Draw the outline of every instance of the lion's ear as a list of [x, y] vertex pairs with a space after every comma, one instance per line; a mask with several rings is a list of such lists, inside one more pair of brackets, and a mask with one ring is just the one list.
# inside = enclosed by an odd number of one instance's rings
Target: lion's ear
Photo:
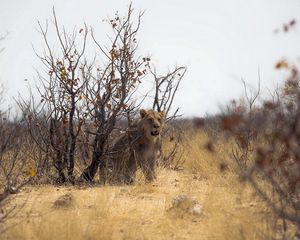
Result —
[[140, 112], [141, 119], [142, 118], [144, 118], [146, 116], [147, 112], [145, 109], [141, 109]]
[[159, 113], [162, 118], [165, 118], [165, 111], [162, 111], [160, 112]]

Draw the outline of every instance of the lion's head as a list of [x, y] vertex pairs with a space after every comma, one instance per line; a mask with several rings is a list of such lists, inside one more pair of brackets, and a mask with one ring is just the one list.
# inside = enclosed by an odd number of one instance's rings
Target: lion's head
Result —
[[140, 112], [141, 119], [140, 122], [140, 126], [142, 129], [145, 137], [151, 140], [152, 139], [154, 139], [160, 136], [162, 130], [164, 125], [165, 113], [163, 112], [159, 112], [152, 110], [147, 110], [141, 109]]

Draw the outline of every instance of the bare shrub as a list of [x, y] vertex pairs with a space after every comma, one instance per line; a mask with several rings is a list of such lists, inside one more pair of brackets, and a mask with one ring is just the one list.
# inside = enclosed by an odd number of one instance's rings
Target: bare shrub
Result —
[[[9, 195], [18, 193], [22, 187], [28, 183], [33, 179], [36, 174], [34, 167], [30, 163], [24, 153], [24, 148], [23, 143], [27, 137], [26, 133], [26, 129], [24, 125], [20, 120], [16, 118], [14, 119], [11, 117], [9, 109], [0, 111], [0, 182], [0, 223], [6, 220], [8, 216], [12, 214], [15, 209], [15, 207], [3, 209], [4, 204]], [[4, 103], [4, 88], [5, 87], [1, 86], [0, 91], [0, 103]]]
[[177, 118], [180, 117], [179, 108], [172, 109], [174, 99], [178, 91], [181, 82], [187, 70], [187, 67], [175, 67], [173, 70], [164, 75], [157, 74], [156, 69], [152, 70], [151, 68], [151, 74], [154, 80], [155, 88], [153, 100], [153, 104], [152, 108], [159, 112], [161, 111], [165, 112], [166, 118], [166, 126], [164, 130], [163, 135], [162, 146], [164, 146], [164, 153], [161, 149], [161, 166], [177, 170], [182, 169], [184, 161], [182, 157], [183, 153], [183, 141], [183, 132], [180, 125], [175, 123]]
[[185, 129], [180, 122], [180, 120], [174, 120], [176, 119], [169, 121], [163, 133], [162, 145], [163, 149], [164, 150], [161, 150], [160, 162], [159, 162], [162, 167], [169, 168], [175, 170], [183, 170], [184, 160], [183, 156], [185, 152], [184, 144], [183, 144], [185, 140], [184, 137], [184, 131]]
[[[126, 16], [121, 16], [117, 13], [106, 21], [110, 25], [112, 32], [109, 37], [109, 45], [103, 45], [96, 39], [93, 27], [89, 30], [86, 26], [78, 31], [68, 34], [66, 30], [60, 27], [55, 12], [53, 8], [53, 25], [43, 27], [39, 22], [39, 30], [44, 41], [45, 51], [42, 55], [36, 54], [45, 68], [38, 72], [39, 82], [37, 90], [42, 100], [36, 101], [33, 95], [29, 101], [20, 97], [18, 103], [21, 109], [33, 143], [38, 149], [38, 155], [35, 156], [39, 170], [37, 175], [49, 174], [52, 180], [56, 174], [55, 183], [74, 183], [75, 177], [80, 174], [80, 180], [91, 182], [100, 166], [100, 175], [104, 175], [101, 169], [105, 168], [105, 156], [109, 153], [112, 143], [120, 132], [131, 126], [133, 119], [139, 107], [147, 96], [137, 96], [137, 91], [143, 78], [151, 71], [149, 57], [143, 57], [137, 53], [138, 45], [137, 34], [140, 27], [143, 12], [139, 12], [135, 17], [133, 8], [130, 4]], [[186, 71], [186, 67], [176, 67], [173, 71], [162, 77], [157, 77], [153, 71], [155, 90], [153, 108], [170, 113], [172, 104], [180, 83]], [[54, 51], [48, 36], [49, 26], [53, 27], [59, 47], [59, 52]], [[97, 56], [90, 61], [86, 50], [88, 44], [93, 44], [98, 50]], [[170, 119], [177, 117], [178, 108], [170, 115]], [[92, 43], [88, 43], [88, 35], [93, 39]], [[79, 173], [75, 172], [75, 167], [79, 168]], [[47, 170], [42, 169], [47, 166]]]
[[103, 157], [109, 152], [108, 143], [113, 131], [116, 127], [116, 122], [127, 118], [130, 124], [133, 112], [135, 112], [135, 104], [132, 100], [132, 96], [136, 91], [142, 79], [146, 74], [150, 59], [147, 56], [142, 58], [136, 54], [138, 45], [137, 40], [137, 34], [139, 30], [143, 12], [138, 13], [137, 21], [134, 25], [133, 14], [133, 9], [130, 4], [126, 17], [122, 17], [116, 14], [114, 18], [109, 20], [113, 31], [111, 39], [111, 46], [106, 48], [97, 41], [92, 31], [92, 37], [96, 45], [104, 57], [106, 63], [101, 66], [97, 66], [96, 74], [93, 74], [92, 69], [86, 69], [84, 76], [89, 82], [86, 89], [86, 105], [91, 118], [95, 126], [95, 130], [91, 134], [95, 136], [92, 145], [92, 159], [90, 164], [82, 173], [81, 178], [92, 181], [100, 164], [100, 175], [103, 176], [106, 165]]
[[174, 70], [169, 72], [165, 75], [159, 75], [157, 74], [155, 69], [150, 71], [154, 79], [155, 87], [155, 92], [153, 100], [153, 109], [160, 112], [160, 111], [164, 111], [167, 117], [166, 121], [168, 122], [169, 120], [174, 119], [179, 116], [179, 108], [177, 108], [171, 112], [172, 110], [171, 108], [175, 97], [181, 82], [188, 68], [184, 67], [175, 67]]
[[[40, 81], [40, 85], [37, 90], [40, 93], [41, 99], [39, 104], [35, 104], [34, 99], [31, 101], [26, 101], [20, 98], [19, 103], [32, 136], [39, 148], [43, 150], [44, 154], [51, 157], [54, 165], [58, 173], [58, 177], [57, 181], [63, 183], [67, 181], [74, 183], [74, 174], [75, 154], [77, 139], [84, 119], [83, 114], [85, 114], [81, 100], [86, 83], [84, 78], [81, 76], [82, 70], [87, 64], [83, 59], [86, 45], [87, 33], [87, 28], [83, 29], [82, 45], [78, 46], [77, 34], [68, 35], [64, 29], [60, 30], [57, 19], [53, 8], [53, 25], [61, 50], [61, 54], [56, 54], [52, 49], [48, 40], [48, 22], [44, 29], [39, 22], [39, 30], [43, 38], [46, 49], [45, 55], [36, 54], [44, 66], [43, 73], [38, 72], [38, 76]], [[40, 133], [37, 134], [36, 129]]]
[[[247, 104], [243, 106], [243, 112], [236, 111], [236, 106], [232, 108], [234, 110], [222, 118], [222, 128], [226, 132], [227, 136], [235, 142], [235, 146], [232, 150], [232, 155], [239, 168], [238, 173], [244, 181], [250, 182], [257, 193], [267, 204], [277, 217], [274, 221], [282, 220], [282, 230], [280, 234], [284, 237], [295, 236], [300, 229], [300, 166], [299, 138], [300, 134], [300, 107], [299, 103], [300, 97], [300, 89], [298, 84], [290, 84], [292, 80], [295, 83], [299, 81], [298, 75], [291, 69], [291, 77], [285, 83], [280, 91], [276, 90], [270, 100], [264, 101], [261, 106], [255, 106], [255, 101], [258, 99], [259, 91], [252, 97], [246, 96]], [[248, 109], [244, 107], [248, 105]]]
[[257, 125], [260, 124], [261, 118], [261, 113], [256, 105], [257, 103], [260, 92], [260, 78], [259, 80], [257, 92], [253, 93], [249, 92], [245, 82], [243, 81], [244, 88], [245, 92], [245, 103], [233, 101], [228, 108], [228, 114], [222, 118], [222, 128], [230, 133], [233, 138], [235, 147], [232, 150], [232, 155], [238, 165], [240, 169], [246, 169], [252, 156], [254, 149], [255, 142], [258, 138]]
[[[22, 143], [26, 137], [25, 129], [22, 122], [18, 118], [13, 119], [10, 113], [10, 109], [3, 106], [5, 102], [5, 89], [3, 85], [0, 85], [0, 154], [0, 223], [5, 221], [11, 214], [15, 209], [15, 206], [5, 211], [2, 208], [6, 199], [11, 194], [15, 194], [36, 175], [34, 169], [30, 169], [26, 158], [23, 154], [23, 147]], [[4, 40], [8, 34], [7, 34], [0, 37], [0, 41]], [[4, 49], [5, 48], [0, 48], [0, 54]]]

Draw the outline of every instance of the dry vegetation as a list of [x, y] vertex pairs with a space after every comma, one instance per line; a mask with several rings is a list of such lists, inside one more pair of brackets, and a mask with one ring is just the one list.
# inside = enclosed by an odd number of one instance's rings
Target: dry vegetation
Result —
[[[151, 184], [144, 183], [143, 178], [138, 178], [138, 182], [133, 186], [126, 186], [60, 187], [46, 185], [36, 186], [28, 186], [20, 193], [12, 197], [6, 207], [18, 206], [18, 211], [2, 225], [1, 231], [2, 239], [244, 239], [268, 239], [274, 234], [271, 224], [267, 220], [270, 213], [263, 202], [257, 197], [249, 184], [240, 182], [237, 175], [231, 170], [220, 174], [220, 159], [228, 159], [227, 152], [229, 145], [221, 140], [217, 147], [217, 153], [213, 154], [206, 150], [205, 146], [209, 140], [206, 134], [201, 130], [184, 135], [184, 146], [185, 150], [183, 157], [185, 161], [183, 171], [177, 171], [159, 168], [157, 181]], [[199, 215], [194, 215], [178, 210], [174, 212], [168, 211], [172, 203], [172, 199], [181, 193], [196, 198], [203, 207], [203, 212]], [[59, 207], [54, 207], [54, 202], [65, 194], [71, 194], [72, 198], [70, 205]]]
[[[254, 93], [249, 92], [245, 83], [245, 101], [233, 101], [222, 114], [200, 119], [188, 120], [178, 119], [178, 109], [173, 109], [172, 104], [181, 81], [186, 71], [186, 67], [176, 67], [164, 75], [158, 75], [148, 56], [138, 55], [138, 42], [135, 38], [140, 27], [142, 12], [138, 13], [135, 21], [131, 4], [124, 18], [117, 14], [107, 21], [112, 30], [109, 46], [103, 45], [97, 41], [94, 31], [86, 26], [70, 35], [59, 24], [53, 8], [53, 25], [38, 25], [46, 48], [42, 55], [36, 54], [43, 66], [38, 74], [40, 84], [37, 90], [41, 97], [38, 101], [33, 94], [29, 101], [20, 97], [17, 102], [22, 114], [21, 118], [12, 118], [9, 110], [0, 111], [0, 239], [300, 239], [300, 233], [300, 81], [298, 68], [286, 60], [279, 61], [274, 68], [287, 70], [291, 74], [281, 88], [276, 90], [271, 98], [258, 103], [260, 88]], [[139, 172], [134, 184], [113, 186], [101, 181], [101, 174], [113, 152], [115, 140], [122, 134], [132, 131], [136, 114], [146, 97], [152, 100], [152, 108], [166, 117], [167, 127], [160, 133], [152, 118], [147, 122], [157, 130], [150, 136], [163, 136], [162, 152], [159, 139], [153, 162], [157, 161], [157, 179], [145, 181], [143, 174]], [[137, 97], [139, 86], [148, 76], [154, 88], [148, 93]], [[90, 61], [86, 51], [90, 37], [101, 56]], [[54, 52], [48, 36], [49, 26], [53, 26], [59, 50]], [[135, 154], [130, 141], [125, 147], [134, 159]], [[4, 88], [0, 86], [0, 106], [4, 99]], [[291, 21], [285, 31], [294, 26], [295, 22]], [[124, 161], [124, 166], [128, 168], [128, 161]], [[145, 137], [144, 132], [137, 137]]]

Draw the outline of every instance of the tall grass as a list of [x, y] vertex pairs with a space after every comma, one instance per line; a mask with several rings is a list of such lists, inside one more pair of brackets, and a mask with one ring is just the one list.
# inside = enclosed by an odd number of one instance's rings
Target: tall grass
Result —
[[[157, 179], [156, 183], [145, 183], [142, 174], [138, 175], [136, 184], [132, 186], [76, 187], [32, 186], [27, 187], [13, 199], [9, 202], [9, 206], [25, 204], [15, 217], [8, 220], [4, 225], [1, 234], [1, 239], [270, 239], [274, 235], [268, 219], [270, 214], [264, 204], [254, 193], [250, 185], [242, 182], [235, 173], [229, 157], [230, 147], [230, 142], [219, 139], [214, 146], [214, 152], [208, 151], [206, 146], [210, 139], [205, 132], [198, 130], [196, 131], [187, 131], [184, 136], [183, 146], [184, 152], [183, 157], [185, 161], [182, 170], [178, 171], [162, 168], [158, 169]], [[168, 211], [172, 204], [172, 199], [181, 193], [196, 199], [203, 207], [203, 213], [199, 216], [187, 215], [170, 215]], [[74, 206], [66, 209], [54, 209], [53, 204], [58, 197], [66, 193], [72, 194], [75, 200]], [[228, 171], [220, 171], [220, 163], [224, 162], [228, 164]]]

